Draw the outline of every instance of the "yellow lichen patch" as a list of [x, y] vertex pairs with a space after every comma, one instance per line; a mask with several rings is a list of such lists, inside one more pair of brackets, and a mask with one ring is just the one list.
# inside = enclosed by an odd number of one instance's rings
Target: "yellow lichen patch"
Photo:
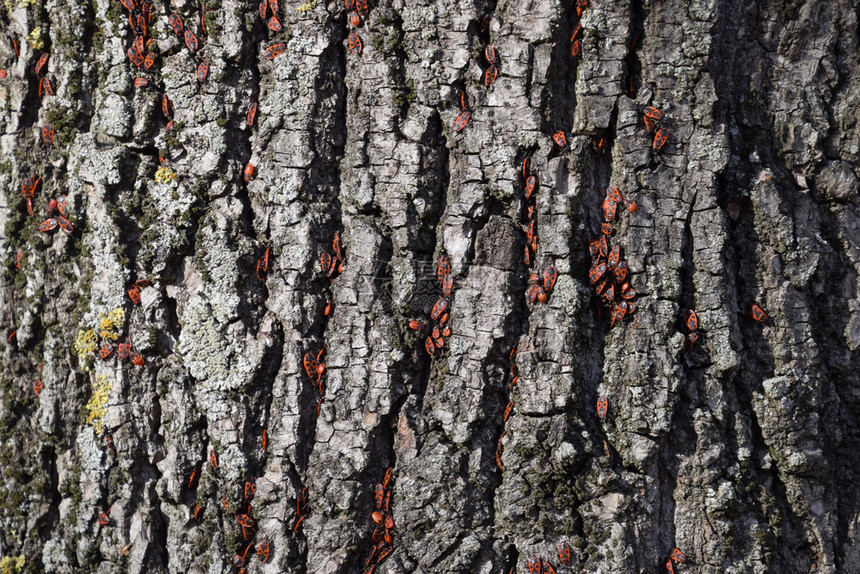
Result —
[[73, 345], [75, 352], [82, 361], [85, 361], [88, 356], [96, 351], [96, 335], [94, 329], [81, 329], [78, 332]]
[[87, 423], [92, 425], [96, 433], [101, 433], [103, 429], [103, 418], [106, 413], [106, 407], [108, 399], [113, 383], [106, 375], [98, 375], [95, 383], [93, 387], [93, 393], [89, 401], [85, 407], [87, 410]]
[[41, 26], [36, 26], [26, 37], [27, 41], [30, 43], [34, 50], [40, 50], [44, 48], [44, 42], [42, 36]]
[[314, 10], [317, 6], [317, 0], [307, 0], [305, 3], [297, 7], [296, 10], [300, 12], [308, 12]]
[[99, 334], [101, 338], [112, 342], [117, 340], [121, 335], [124, 324], [124, 309], [118, 308], [108, 313], [100, 312], [99, 319]]
[[169, 183], [173, 181], [177, 180], [177, 176], [175, 172], [170, 168], [165, 166], [161, 166], [156, 170], [155, 177], [155, 181], [158, 183]]
[[0, 560], [0, 574], [14, 574], [23, 570], [25, 563], [25, 555], [20, 555], [16, 557], [4, 556]]

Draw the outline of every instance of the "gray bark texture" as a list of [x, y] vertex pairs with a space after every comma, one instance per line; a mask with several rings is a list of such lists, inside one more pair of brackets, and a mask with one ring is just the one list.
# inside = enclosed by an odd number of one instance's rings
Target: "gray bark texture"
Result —
[[[280, 32], [271, 32], [255, 3], [225, 0], [154, 2], [141, 56], [156, 55], [149, 71], [129, 61], [135, 34], [120, 0], [6, 0], [0, 7], [0, 147], [1, 230], [0, 572], [226, 574], [246, 548], [245, 573], [340, 573], [524, 573], [534, 555], [559, 572], [658, 574], [676, 547], [688, 556], [675, 573], [860, 573], [860, 301], [856, 290], [860, 264], [860, 65], [857, 0], [590, 0], [579, 18], [576, 0], [373, 0], [355, 28], [342, 1], [280, 1]], [[600, 236], [606, 187], [615, 186], [638, 210], [620, 204], [608, 248], [621, 248], [637, 310], [612, 324], [591, 283], [589, 241]], [[442, 291], [435, 268], [444, 255], [453, 279], [444, 346], [431, 356], [409, 321], [427, 323]], [[375, 490], [390, 467], [390, 544], [378, 543]], [[52, 199], [63, 195], [72, 231], [38, 231]], [[552, 265], [560, 275], [546, 302], [530, 301], [530, 276]], [[670, 137], [657, 151], [643, 121], [644, 106], [657, 107]], [[320, 256], [332, 252], [335, 232], [343, 245], [342, 270], [325, 277]], [[167, 22], [174, 12], [199, 41], [193, 52]], [[485, 87], [487, 41], [497, 50], [497, 81]], [[304, 354], [322, 352], [320, 384], [305, 373]], [[685, 312], [698, 312], [698, 341], [688, 346]], [[522, 161], [538, 179], [536, 195], [525, 199]], [[535, 222], [537, 251], [524, 263], [529, 218]], [[31, 217], [21, 183], [38, 175]], [[128, 337], [144, 366], [117, 357]], [[452, 129], [463, 105], [472, 115], [464, 130]], [[134, 305], [126, 290], [142, 278], [141, 302]], [[768, 313], [763, 323], [747, 315], [752, 302]], [[360, 55], [348, 49], [352, 31], [364, 44]], [[267, 563], [254, 550], [265, 539], [271, 546]], [[244, 483], [254, 477], [257, 493], [246, 502]], [[255, 520], [244, 541], [240, 513]], [[557, 548], [566, 541], [571, 563], [562, 564]], [[597, 416], [598, 396], [607, 398], [607, 417]], [[196, 78], [202, 61], [211, 66], [205, 83]], [[245, 117], [251, 103], [259, 102], [253, 127]], [[269, 60], [266, 48], [281, 43], [284, 52]], [[557, 129], [566, 133], [566, 149], [551, 139]], [[46, 124], [55, 129], [52, 146], [41, 135]], [[105, 361], [96, 355], [108, 343], [115, 349]], [[257, 268], [269, 248], [268, 270]]]

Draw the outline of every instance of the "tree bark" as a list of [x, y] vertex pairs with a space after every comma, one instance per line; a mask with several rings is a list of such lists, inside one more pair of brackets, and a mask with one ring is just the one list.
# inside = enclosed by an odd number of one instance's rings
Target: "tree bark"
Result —
[[[576, 1], [475, 2], [379, 0], [354, 28], [342, 2], [284, 2], [277, 8], [282, 31], [269, 30], [255, 5], [228, 1], [155, 3], [144, 39], [157, 60], [149, 71], [135, 67], [127, 55], [135, 36], [122, 3], [103, 0], [12, 1], [0, 7], [4, 79], [0, 80], [2, 312], [0, 551], [12, 572], [237, 572], [232, 558], [266, 539], [272, 544], [268, 563], [247, 552], [247, 572], [362, 573], [372, 556], [374, 489], [391, 467], [392, 550], [376, 573], [522, 573], [535, 555], [562, 572], [662, 573], [673, 547], [688, 556], [675, 572], [860, 572], [860, 412], [858, 268], [860, 264], [860, 67], [857, 0], [591, 0], [579, 17]], [[592, 285], [589, 242], [600, 236], [609, 185], [639, 208], [619, 206], [607, 249], [618, 246], [633, 290], [634, 312], [612, 324]], [[431, 308], [443, 294], [436, 270], [441, 256], [450, 261], [449, 335], [431, 357], [409, 321], [431, 322]], [[37, 230], [58, 196], [66, 195], [73, 232]], [[530, 277], [552, 265], [560, 274], [545, 303], [529, 300]], [[645, 105], [659, 109], [669, 140], [658, 150], [642, 119]], [[326, 278], [319, 256], [332, 255], [335, 232], [343, 245], [342, 268]], [[193, 52], [167, 22], [177, 13], [200, 44]], [[498, 79], [486, 87], [486, 42], [496, 47]], [[144, 365], [119, 360], [118, 345], [129, 339]], [[326, 364], [318, 382], [305, 371], [307, 352]], [[698, 313], [698, 341], [688, 345], [685, 312]], [[30, 217], [22, 180], [40, 176]], [[534, 197], [525, 199], [523, 161], [538, 181]], [[524, 261], [530, 217], [535, 221], [537, 250]], [[246, 542], [236, 514], [251, 514], [256, 526]], [[767, 312], [763, 323], [747, 315], [752, 302]], [[557, 547], [569, 543], [572, 563], [561, 564]], [[452, 128], [464, 109], [472, 115], [462, 132]], [[254, 477], [257, 493], [246, 502], [244, 482]], [[349, 50], [350, 32], [363, 42], [360, 55]], [[143, 279], [137, 306], [126, 291]], [[597, 397], [607, 397], [608, 415], [598, 417]], [[95, 355], [107, 343], [116, 348], [105, 361]], [[559, 129], [567, 135], [564, 149], [550, 137]], [[205, 83], [196, 78], [202, 61], [210, 65]], [[55, 130], [52, 146], [42, 140], [46, 124]], [[280, 42], [284, 51], [270, 60], [266, 50]], [[40, 77], [35, 63], [51, 53]], [[258, 101], [253, 126], [246, 113]]]

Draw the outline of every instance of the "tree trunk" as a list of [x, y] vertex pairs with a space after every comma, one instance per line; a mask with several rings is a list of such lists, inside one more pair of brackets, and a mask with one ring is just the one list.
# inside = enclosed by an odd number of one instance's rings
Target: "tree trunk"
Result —
[[[11, 0], [0, 8], [0, 63], [9, 75], [0, 81], [2, 310], [0, 541], [3, 572], [238, 572], [233, 557], [244, 553], [247, 572], [360, 573], [379, 561], [375, 573], [522, 573], [535, 555], [562, 572], [662, 573], [674, 547], [688, 556], [676, 573], [860, 572], [860, 303], [856, 294], [860, 255], [860, 67], [857, 0], [591, 0], [579, 18], [576, 1], [475, 2], [379, 0], [354, 28], [342, 2], [284, 2], [276, 8], [283, 30], [272, 33], [254, 5], [229, 1], [155, 3], [139, 56], [156, 55], [150, 70], [136, 68], [129, 11], [117, 0]], [[627, 265], [626, 289], [618, 266], [597, 282], [589, 243], [600, 237], [607, 186], [622, 194], [606, 243]], [[390, 496], [391, 545], [374, 522], [375, 490], [391, 467]], [[38, 229], [61, 194], [72, 231]], [[453, 282], [445, 321], [432, 308], [443, 294], [439, 258], [446, 257]], [[167, 21], [176, 12], [199, 42], [193, 52]], [[531, 300], [543, 278], [550, 265], [559, 273], [544, 302]], [[22, 181], [39, 176], [30, 217]], [[492, 60], [484, 45], [495, 46], [496, 83], [483, 85]], [[254, 555], [263, 539], [271, 542], [268, 563]], [[571, 548], [570, 565], [562, 564], [557, 549], [565, 541]], [[647, 131], [645, 105], [663, 114]], [[254, 519], [245, 542], [237, 513]], [[328, 272], [336, 232], [343, 250]], [[141, 302], [134, 305], [127, 290], [140, 280]], [[768, 315], [763, 323], [749, 316], [753, 302]], [[687, 324], [691, 308], [697, 313], [696, 342]], [[524, 197], [527, 175], [538, 178], [533, 195]], [[472, 114], [462, 131], [453, 128], [464, 109]], [[428, 340], [433, 324], [452, 333]], [[196, 77], [202, 61], [210, 65], [203, 84]], [[598, 397], [606, 397], [606, 418], [597, 413]], [[52, 146], [41, 135], [45, 125], [54, 129]]]

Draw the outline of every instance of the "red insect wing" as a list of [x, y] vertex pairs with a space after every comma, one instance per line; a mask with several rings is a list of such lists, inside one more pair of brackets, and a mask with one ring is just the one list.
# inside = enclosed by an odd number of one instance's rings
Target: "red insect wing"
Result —
[[527, 158], [524, 158], [522, 164], [521, 169], [524, 180], [527, 179], [530, 168], [531, 161], [529, 157], [525, 157]]
[[348, 12], [353, 11], [355, 8], [355, 1], [353, 0], [344, 0], [345, 10]]
[[255, 171], [255, 165], [248, 163], [244, 169], [243, 173], [243, 177], [244, 181], [248, 182], [254, 177]]
[[375, 504], [377, 509], [382, 508], [384, 501], [385, 495], [385, 491], [383, 486], [381, 483], [377, 483], [374, 488], [374, 496]]
[[767, 315], [761, 308], [761, 307], [754, 303], [751, 303], [749, 309], [748, 313], [750, 317], [757, 321], [762, 322], [766, 321]]
[[628, 271], [628, 267], [625, 261], [621, 261], [613, 270], [616, 282], [623, 283], [627, 276]]
[[677, 548], [673, 548], [670, 559], [680, 563], [685, 563], [686, 557], [683, 552], [682, 552]]
[[7, 77], [7, 73], [6, 70], [2, 69], [0, 69], [0, 79], [4, 79]]
[[42, 137], [44, 145], [48, 147], [52, 145], [55, 132], [54, 127], [50, 124], [46, 124], [42, 129]]
[[333, 236], [332, 243], [332, 248], [337, 258], [343, 261], [344, 257], [343, 256], [341, 243], [339, 233], [335, 232]]
[[106, 526], [110, 523], [110, 519], [108, 515], [103, 512], [99, 514], [97, 521], [100, 526]]
[[687, 350], [690, 350], [695, 344], [698, 340], [699, 336], [697, 332], [691, 332], [687, 334], [686, 339], [685, 346]]
[[606, 235], [610, 235], [613, 233], [614, 229], [611, 223], [605, 222], [601, 224], [601, 232]]
[[162, 99], [161, 105], [162, 111], [165, 117], [169, 117], [172, 109], [172, 103], [168, 97], [167, 94], [163, 94]]
[[131, 351], [130, 344], [131, 343], [126, 342], [118, 344], [118, 358], [122, 361], [126, 361]]
[[138, 51], [133, 48], [129, 48], [127, 52], [130, 61], [136, 66], [140, 68], [143, 64], [144, 58], [142, 52]]
[[268, 5], [266, 0], [263, 0], [263, 1], [259, 3], [258, 9], [259, 11], [259, 15], [262, 20], [267, 20], [267, 11]]
[[613, 313], [611, 320], [611, 325], [614, 325], [615, 322], [622, 320], [625, 315], [627, 311], [627, 301], [622, 301], [614, 306]]
[[355, 0], [355, 8], [357, 12], [363, 16], [367, 16], [369, 12], [369, 8], [367, 0]]
[[42, 74], [47, 63], [50, 55], [50, 53], [44, 53], [39, 59], [36, 64], [35, 68], [35, 72], [38, 76]]
[[139, 88], [148, 86], [148, 80], [144, 78], [135, 78], [134, 83], [135, 87], [139, 87]]
[[495, 47], [491, 44], [487, 44], [484, 49], [484, 54], [486, 59], [489, 64], [494, 64], [497, 62], [496, 55]]
[[417, 321], [414, 320], [409, 322], [408, 327], [414, 330], [423, 331], [425, 327], [423, 324]]
[[109, 344], [105, 344], [100, 348], [98, 355], [101, 360], [105, 360], [112, 354], [113, 350], [113, 346]]
[[199, 518], [200, 513], [202, 509], [198, 503], [195, 507], [194, 513], [193, 516], [195, 520], [198, 520]]
[[605, 236], [601, 235], [599, 239], [593, 239], [589, 241], [589, 252], [592, 258], [596, 258], [600, 257], [600, 238], [605, 242]]
[[320, 256], [320, 261], [322, 273], [327, 276], [335, 264], [334, 263], [330, 254], [324, 251]]
[[272, 60], [282, 53], [286, 50], [286, 45], [283, 43], [277, 43], [269, 47], [264, 51], [264, 55], [267, 59]]
[[269, 9], [273, 15], [277, 15], [279, 12], [279, 4], [278, 0], [268, 0]]
[[649, 134], [653, 132], [655, 128], [655, 121], [647, 117], [643, 117], [643, 122], [645, 126], [646, 130]]
[[646, 106], [643, 110], [644, 116], [650, 118], [654, 120], [662, 120], [662, 114], [656, 107]]
[[471, 117], [471, 111], [464, 111], [457, 117], [451, 129], [455, 132], [459, 132], [463, 130], [468, 123]]
[[257, 112], [258, 104], [257, 102], [253, 102], [249, 107], [246, 117], [246, 122], [248, 126], [253, 126]]
[[[216, 452], [214, 450], [210, 450], [210, 453], [208, 461], [213, 470], [217, 470], [218, 466], [218, 461]], [[226, 503], [226, 499], [224, 499], [225, 504]]]
[[209, 72], [209, 62], [203, 61], [198, 65], [197, 72], [197, 79], [199, 83], [205, 82]]
[[137, 35], [134, 39], [132, 47], [137, 51], [142, 52], [145, 50], [144, 41], [144, 37], [141, 35]]
[[174, 13], [168, 17], [168, 21], [171, 27], [177, 36], [183, 37], [184, 28], [183, 23], [181, 17]]
[[444, 297], [449, 297], [452, 291], [453, 282], [453, 278], [451, 275], [447, 275], [442, 282], [442, 292]]
[[530, 253], [530, 249], [528, 245], [527, 244], [524, 248], [524, 255], [523, 259], [524, 263], [526, 266], [530, 265], [531, 258]]
[[670, 559], [666, 564], [666, 572], [669, 574], [675, 574], [674, 568], [672, 563]]
[[303, 362], [304, 367], [308, 375], [311, 379], [315, 378], [318, 365], [315, 355], [311, 352], [309, 352], [304, 355]]
[[613, 186], [609, 186], [606, 190], [606, 196], [613, 201], [617, 203], [623, 203], [623, 197], [620, 192], [617, 188]]
[[264, 281], [264, 277], [263, 276], [266, 270], [265, 271], [265, 266], [264, 262], [261, 258], [257, 263], [256, 268], [256, 273], [259, 281]]
[[145, 362], [145, 361], [142, 356], [136, 353], [131, 353], [131, 361], [135, 366], [140, 367], [144, 366]]
[[542, 572], [545, 574], [556, 574], [556, 573], [554, 569], [549, 562], [543, 560], [542, 565], [543, 563], [543, 568]]
[[562, 130], [558, 130], [553, 134], [552, 139], [558, 146], [562, 148], [566, 147], [567, 143], [565, 134]]
[[619, 263], [620, 259], [620, 246], [617, 245], [613, 247], [608, 256], [607, 263], [608, 267], [613, 268]]
[[133, 0], [120, 0], [121, 4], [130, 12], [137, 10], [137, 6]]
[[694, 310], [690, 309], [691, 310], [686, 311], [684, 317], [684, 321], [686, 326], [689, 331], [696, 331], [698, 327], [698, 322], [697, 315]]
[[533, 556], [528, 559], [528, 568], [530, 574], [541, 574], [541, 560], [537, 556]]
[[589, 272], [589, 277], [592, 284], [596, 283], [605, 273], [607, 269], [607, 265], [604, 263], [599, 263], [592, 267]]
[[495, 65], [491, 65], [486, 71], [484, 75], [483, 82], [485, 86], [490, 87], [494, 83], [497, 78], [498, 74], [498, 70]]
[[567, 542], [561, 542], [558, 547], [558, 551], [559, 557], [560, 562], [565, 565], [570, 564], [571, 560], [571, 548]]
[[631, 287], [630, 287], [628, 283], [624, 283], [623, 287], [622, 285], [621, 296], [622, 298], [627, 300], [635, 298], [637, 296], [637, 292]]
[[532, 284], [529, 288], [527, 292], [527, 297], [530, 302], [535, 302], [543, 291], [541, 287], [536, 284]]
[[128, 288], [127, 293], [130, 299], [134, 305], [140, 304], [141, 300], [139, 288], [135, 285]]
[[258, 544], [256, 548], [256, 552], [257, 556], [260, 561], [265, 563], [269, 559], [270, 549], [270, 542], [267, 540], [263, 540]]
[[444, 298], [440, 298], [434, 305], [431, 311], [431, 319], [435, 320], [447, 309], [448, 305], [448, 301]]
[[533, 195], [537, 188], [537, 179], [535, 175], [531, 175], [526, 178], [525, 183], [525, 188], [524, 190], [525, 198], [528, 199]]
[[660, 150], [665, 144], [668, 140], [669, 132], [666, 128], [661, 128], [656, 134], [652, 146], [654, 150]]
[[356, 11], [350, 11], [349, 14], [350, 23], [355, 27], [359, 27], [361, 23], [361, 18], [358, 12]]
[[605, 291], [603, 292], [602, 297], [605, 303], [608, 305], [613, 302], [615, 296], [614, 287], [611, 283], [608, 283]]
[[451, 271], [450, 264], [445, 256], [440, 256], [439, 261], [437, 267], [437, 280], [442, 282], [446, 276], [450, 275]]
[[40, 224], [38, 228], [40, 232], [45, 232], [50, 231], [54, 229], [58, 226], [58, 220], [55, 218], [49, 218]]
[[282, 30], [282, 26], [277, 16], [272, 16], [267, 20], [267, 25], [270, 30], [274, 32], [279, 32]]
[[550, 292], [554, 289], [558, 276], [558, 272], [555, 267], [550, 266], [544, 270], [543, 275], [543, 287], [545, 291]]
[[151, 69], [155, 62], [156, 56], [154, 52], [149, 52], [146, 56], [144, 60], [143, 67], [147, 70]]
[[447, 321], [449, 317], [449, 313], [444, 313], [439, 317], [438, 322], [439, 325], [444, 325]]
[[579, 33], [581, 29], [581, 22], [578, 22], [576, 27], [570, 39], [571, 43], [575, 40]]
[[425, 350], [429, 353], [427, 354], [433, 355], [435, 351], [435, 347], [433, 342], [431, 338], [427, 337], [425, 341]]
[[606, 221], [610, 222], [614, 221], [616, 214], [617, 207], [617, 203], [608, 197], [606, 197], [603, 202], [602, 208], [604, 213], [604, 217]]
[[44, 387], [42, 382], [40, 378], [37, 378], [35, 382], [34, 383], [34, 391], [37, 397], [39, 396]]
[[581, 48], [580, 44], [578, 40], [574, 40], [571, 44], [571, 56], [575, 57], [579, 56], [581, 52]]
[[196, 36], [191, 31], [186, 29], [184, 33], [184, 37], [185, 43], [189, 50], [193, 52], [198, 49], [198, 42]]
[[608, 406], [608, 402], [606, 396], [599, 396], [597, 403], [597, 411], [600, 419], [604, 419], [606, 417]]
[[510, 416], [513, 407], [513, 403], [512, 401], [508, 403], [504, 412], [504, 415], [503, 420], [506, 422]]
[[363, 44], [361, 39], [355, 32], [351, 32], [348, 38], [348, 44], [349, 50], [357, 55], [361, 54], [363, 48]]

